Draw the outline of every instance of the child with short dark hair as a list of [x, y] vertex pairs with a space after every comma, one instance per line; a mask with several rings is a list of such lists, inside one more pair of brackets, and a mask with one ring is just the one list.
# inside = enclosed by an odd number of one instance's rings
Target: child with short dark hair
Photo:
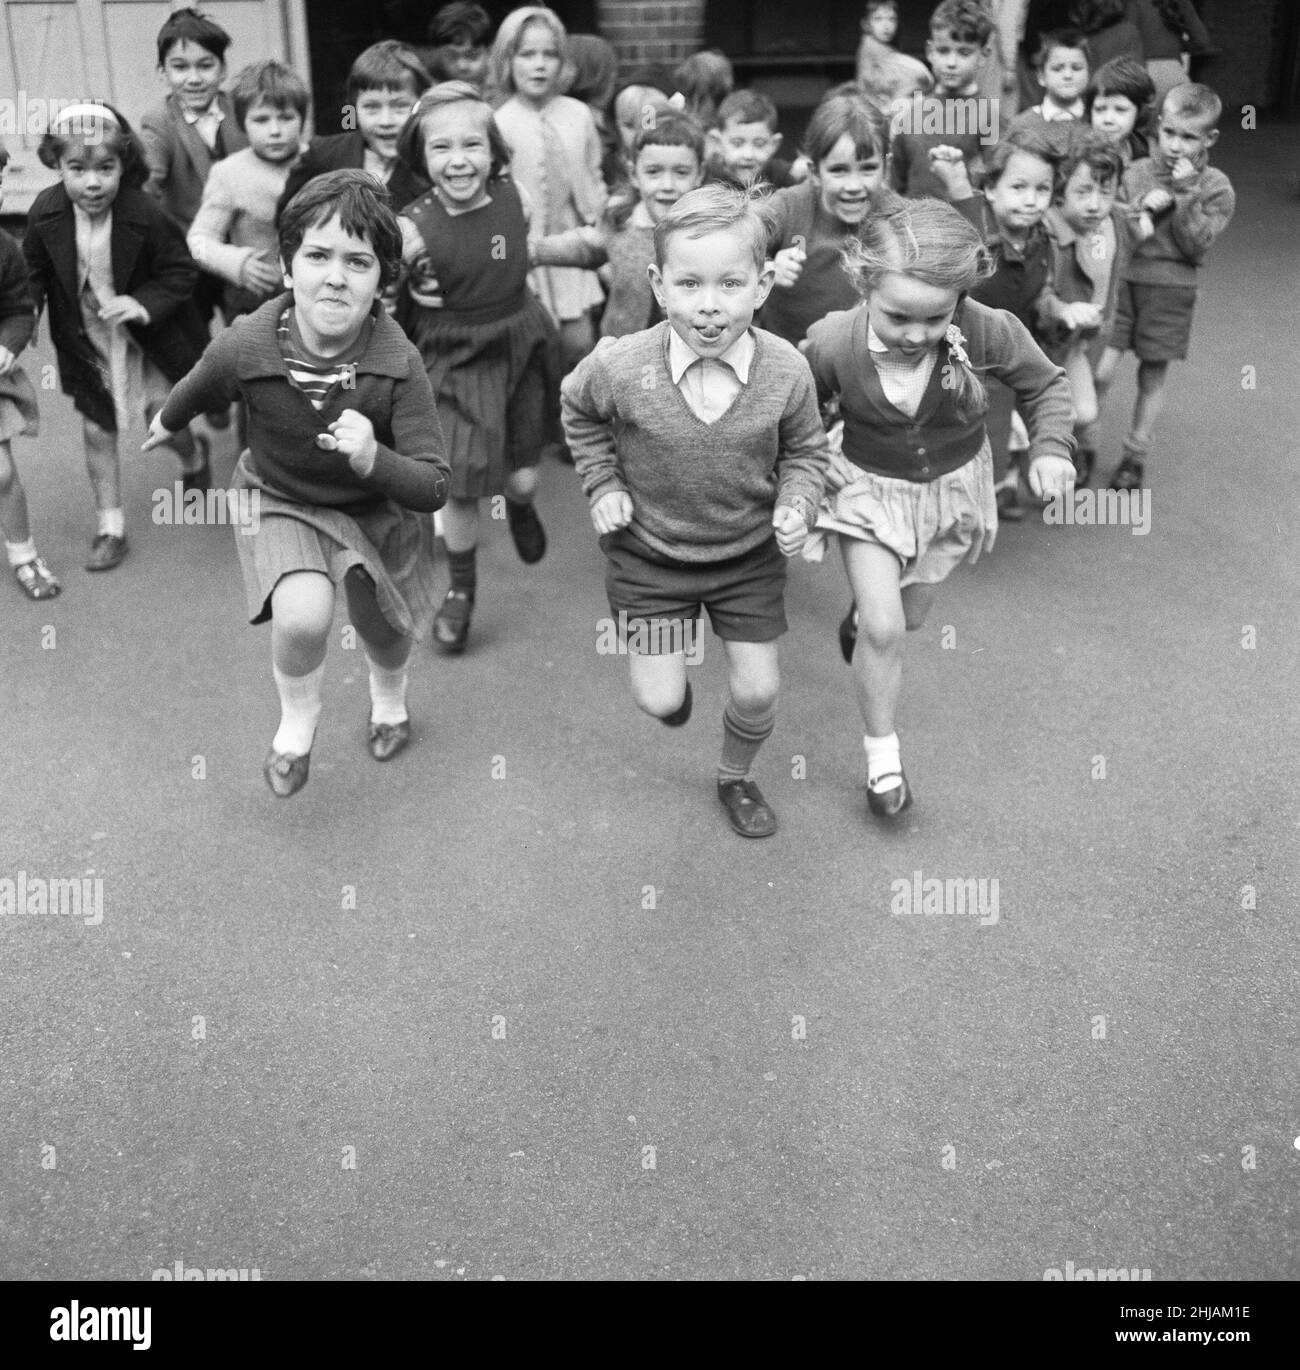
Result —
[[[40, 424], [35, 390], [17, 358], [35, 333], [36, 319], [27, 278], [27, 271], [20, 244], [6, 232], [0, 229], [0, 532], [5, 544], [7, 560], [22, 591], [33, 600], [51, 599], [60, 593], [61, 585], [37, 550], [31, 532], [27, 497], [12, 454], [12, 439], [21, 434], [36, 437]], [[0, 143], [0, 179], [9, 161], [9, 151]]]
[[751, 90], [739, 90], [727, 95], [718, 106], [714, 126], [706, 132], [706, 181], [719, 181], [743, 189], [784, 188], [796, 183], [790, 162], [776, 156], [782, 142], [776, 105], [767, 95]]
[[716, 792], [736, 833], [765, 838], [776, 830], [776, 816], [748, 773], [762, 743], [773, 731], [779, 682], [777, 641], [787, 629], [784, 607], [785, 560], [802, 547], [822, 490], [827, 450], [807, 365], [793, 346], [751, 324], [774, 278], [766, 256], [766, 228], [756, 204], [742, 192], [714, 184], [687, 193], [656, 225], [653, 284], [667, 321], [622, 339], [603, 339], [561, 386], [565, 429], [608, 563], [606, 584], [611, 610], [628, 639], [632, 691], [639, 708], [672, 727], [686, 723], [693, 707], [684, 646], [705, 609], [726, 653], [730, 686]]
[[[128, 552], [117, 437], [142, 414], [150, 419], [170, 387], [200, 356], [207, 332], [193, 299], [198, 271], [177, 225], [142, 188], [147, 176], [142, 146], [123, 117], [111, 105], [86, 103], [66, 107], [56, 116], [37, 149], [42, 163], [58, 171], [61, 181], [38, 194], [29, 212], [23, 248], [37, 314], [46, 306], [62, 387], [81, 416], [87, 467], [97, 512], [97, 531], [85, 569], [98, 572], [116, 568]], [[180, 428], [169, 443], [180, 459], [185, 489], [206, 488], [208, 440]]]
[[397, 155], [398, 140], [413, 107], [432, 81], [415, 50], [395, 40], [384, 40], [364, 50], [352, 65], [347, 79], [345, 133], [314, 138], [299, 160], [291, 167], [277, 207], [277, 216], [302, 186], [322, 172], [349, 167], [366, 170], [388, 189], [392, 206], [396, 212], [428, 190], [428, 181], [406, 165]]
[[936, 79], [933, 95], [915, 99], [896, 114], [891, 136], [891, 184], [902, 196], [944, 198], [946, 188], [930, 167], [932, 149], [955, 148], [961, 152], [973, 183], [978, 183], [984, 143], [980, 129], [978, 76], [994, 33], [993, 19], [977, 0], [944, 0], [932, 13], [925, 57]]
[[1099, 67], [1090, 80], [1085, 96], [1087, 117], [1093, 128], [1118, 147], [1125, 167], [1148, 156], [1152, 122], [1155, 110], [1155, 85], [1144, 65], [1133, 57], [1120, 56]]
[[455, 0], [437, 10], [428, 26], [427, 37], [431, 47], [420, 52], [420, 56], [434, 82], [456, 80], [467, 82], [482, 94], [486, 84], [488, 73], [492, 21], [481, 5], [460, 0]]
[[277, 797], [290, 797], [306, 784], [321, 706], [321, 683], [337, 588], [342, 584], [370, 669], [369, 751], [380, 762], [403, 751], [410, 738], [406, 667], [413, 641], [423, 637], [433, 613], [433, 513], [446, 500], [449, 478], [437, 411], [421, 357], [381, 306], [380, 292], [399, 271], [401, 234], [383, 191], [361, 170], [343, 169], [316, 178], [288, 204], [280, 225], [279, 248], [287, 291], [240, 319], [211, 343], [194, 369], [176, 386], [153, 423], [146, 448], [160, 444], [199, 411], [241, 398], [248, 412], [248, 446], [235, 470], [234, 489], [253, 492], [260, 516], [236, 536], [251, 623], [272, 622], [273, 667], [282, 717], [263, 766], [264, 778]]
[[706, 128], [711, 127], [717, 116], [719, 105], [733, 92], [735, 80], [731, 62], [721, 50], [715, 48], [695, 53], [683, 60], [674, 70], [673, 78], [676, 89], [685, 99], [685, 111], [693, 116]]
[[1008, 129], [1009, 135], [1031, 132], [1047, 139], [1058, 155], [1063, 154], [1075, 127], [1086, 115], [1084, 93], [1088, 85], [1090, 58], [1087, 40], [1077, 29], [1057, 29], [1043, 34], [1033, 66], [1044, 95], [1040, 103], [1022, 111], [1013, 118]]
[[1222, 102], [1212, 88], [1192, 82], [1171, 87], [1160, 110], [1157, 148], [1149, 158], [1133, 163], [1123, 175], [1122, 192], [1128, 203], [1151, 217], [1154, 232], [1137, 246], [1122, 277], [1114, 327], [1096, 372], [1098, 403], [1102, 404], [1123, 351], [1133, 351], [1138, 359], [1138, 392], [1128, 433], [1123, 440], [1123, 458], [1110, 484], [1116, 490], [1141, 488], [1155, 424], [1163, 408], [1169, 363], [1187, 356], [1201, 264], [1208, 249], [1227, 227], [1235, 208], [1235, 192], [1226, 174], [1208, 164], [1209, 151], [1217, 141]]
[[276, 226], [278, 202], [288, 179], [291, 165], [303, 150], [301, 136], [309, 105], [308, 87], [295, 72], [273, 59], [249, 65], [239, 73], [232, 94], [236, 118], [250, 145], [215, 164], [210, 171], [201, 202], [186, 241], [202, 269], [225, 280], [224, 311], [228, 321], [253, 310], [282, 288]]
[[608, 297], [599, 328], [601, 337], [619, 337], [648, 328], [661, 319], [648, 273], [655, 260], [654, 227], [683, 196], [701, 183], [705, 141], [703, 130], [692, 116], [669, 109], [633, 141], [631, 182], [608, 202], [600, 226], [576, 228], [560, 234], [529, 240], [530, 264], [582, 266], [588, 268], [608, 267]]

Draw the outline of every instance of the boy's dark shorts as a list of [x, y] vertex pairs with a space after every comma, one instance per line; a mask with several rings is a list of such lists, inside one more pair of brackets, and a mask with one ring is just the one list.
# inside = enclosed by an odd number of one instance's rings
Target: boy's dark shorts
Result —
[[1185, 359], [1188, 352], [1192, 319], [1197, 293], [1196, 286], [1164, 286], [1122, 281], [1118, 288], [1116, 313], [1109, 344], [1120, 351], [1133, 351], [1141, 361], [1168, 361]]
[[695, 563], [664, 557], [624, 529], [600, 538], [600, 545], [607, 558], [606, 587], [610, 608], [617, 619], [621, 612], [629, 626], [640, 620], [697, 621], [702, 608], [707, 610], [714, 633], [720, 640], [756, 643], [774, 641], [788, 630], [783, 604], [787, 565], [774, 535], [748, 553], [721, 561]]

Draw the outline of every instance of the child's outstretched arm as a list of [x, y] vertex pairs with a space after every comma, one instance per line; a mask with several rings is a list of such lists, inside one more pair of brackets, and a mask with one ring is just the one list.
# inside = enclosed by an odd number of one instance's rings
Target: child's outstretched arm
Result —
[[1189, 261], [1199, 264], [1210, 246], [1226, 227], [1235, 209], [1235, 193], [1226, 178], [1217, 179], [1209, 190], [1203, 184], [1207, 172], [1198, 173], [1187, 159], [1181, 159], [1172, 166], [1173, 207], [1170, 213], [1170, 231], [1175, 244]]
[[595, 269], [609, 261], [605, 235], [599, 227], [583, 225], [566, 231], [528, 240], [529, 266], [567, 266]]
[[238, 354], [238, 342], [232, 329], [226, 329], [210, 342], [195, 367], [173, 387], [166, 401], [151, 422], [149, 436], [141, 449], [146, 451], [168, 443], [171, 437], [199, 415], [226, 408], [238, 397], [236, 365]]
[[352, 460], [353, 470], [362, 475], [378, 490], [399, 505], [422, 512], [433, 512], [443, 507], [449, 495], [450, 469], [445, 453], [445, 444], [432, 389], [422, 361], [413, 348], [407, 376], [394, 387], [390, 423], [394, 444], [392, 448], [377, 442], [373, 465], [368, 472]]
[[[805, 362], [780, 420], [776, 466], [778, 481], [774, 522], [781, 551], [789, 557], [799, 553], [814, 522], [824, 492], [830, 457], [827, 435], [821, 420], [813, 376]], [[786, 510], [798, 516], [801, 526], [785, 516]]]
[[235, 188], [221, 170], [223, 163], [219, 162], [212, 168], [205, 186], [200, 206], [187, 235], [188, 248], [201, 268], [236, 286], [266, 294], [280, 283], [280, 275], [277, 265], [262, 260], [252, 247], [233, 244], [228, 241], [232, 227], [240, 211]]
[[602, 534], [627, 525], [632, 517], [632, 504], [618, 461], [613, 424], [617, 414], [617, 404], [603, 355], [618, 345], [615, 339], [604, 339], [561, 383], [561, 400], [564, 431], [583, 490], [590, 502], [593, 523]]

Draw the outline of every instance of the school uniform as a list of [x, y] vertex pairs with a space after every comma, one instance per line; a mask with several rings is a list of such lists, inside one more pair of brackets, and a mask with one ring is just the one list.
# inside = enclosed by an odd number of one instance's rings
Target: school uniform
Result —
[[[367, 145], [361, 132], [354, 131], [314, 138], [305, 151], [293, 165], [276, 207], [275, 216], [277, 223], [289, 201], [308, 182], [321, 174], [338, 169], [365, 169]], [[399, 158], [393, 166], [386, 184], [393, 213], [400, 213], [405, 207], [429, 190], [429, 182]]]
[[142, 117], [139, 129], [149, 175], [144, 189], [184, 231], [188, 231], [201, 203], [204, 186], [213, 163], [248, 146], [248, 140], [235, 117], [230, 97], [221, 92], [214, 103], [220, 118], [216, 121], [213, 144], [204, 140], [202, 117], [191, 120], [173, 93]]

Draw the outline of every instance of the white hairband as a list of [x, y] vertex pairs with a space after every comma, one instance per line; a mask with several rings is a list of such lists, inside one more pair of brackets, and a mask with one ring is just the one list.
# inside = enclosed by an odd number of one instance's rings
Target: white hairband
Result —
[[102, 120], [120, 126], [118, 118], [107, 106], [100, 104], [80, 103], [65, 107], [56, 115], [50, 126], [52, 130], [63, 123], [76, 119], [84, 121], [88, 119]]

